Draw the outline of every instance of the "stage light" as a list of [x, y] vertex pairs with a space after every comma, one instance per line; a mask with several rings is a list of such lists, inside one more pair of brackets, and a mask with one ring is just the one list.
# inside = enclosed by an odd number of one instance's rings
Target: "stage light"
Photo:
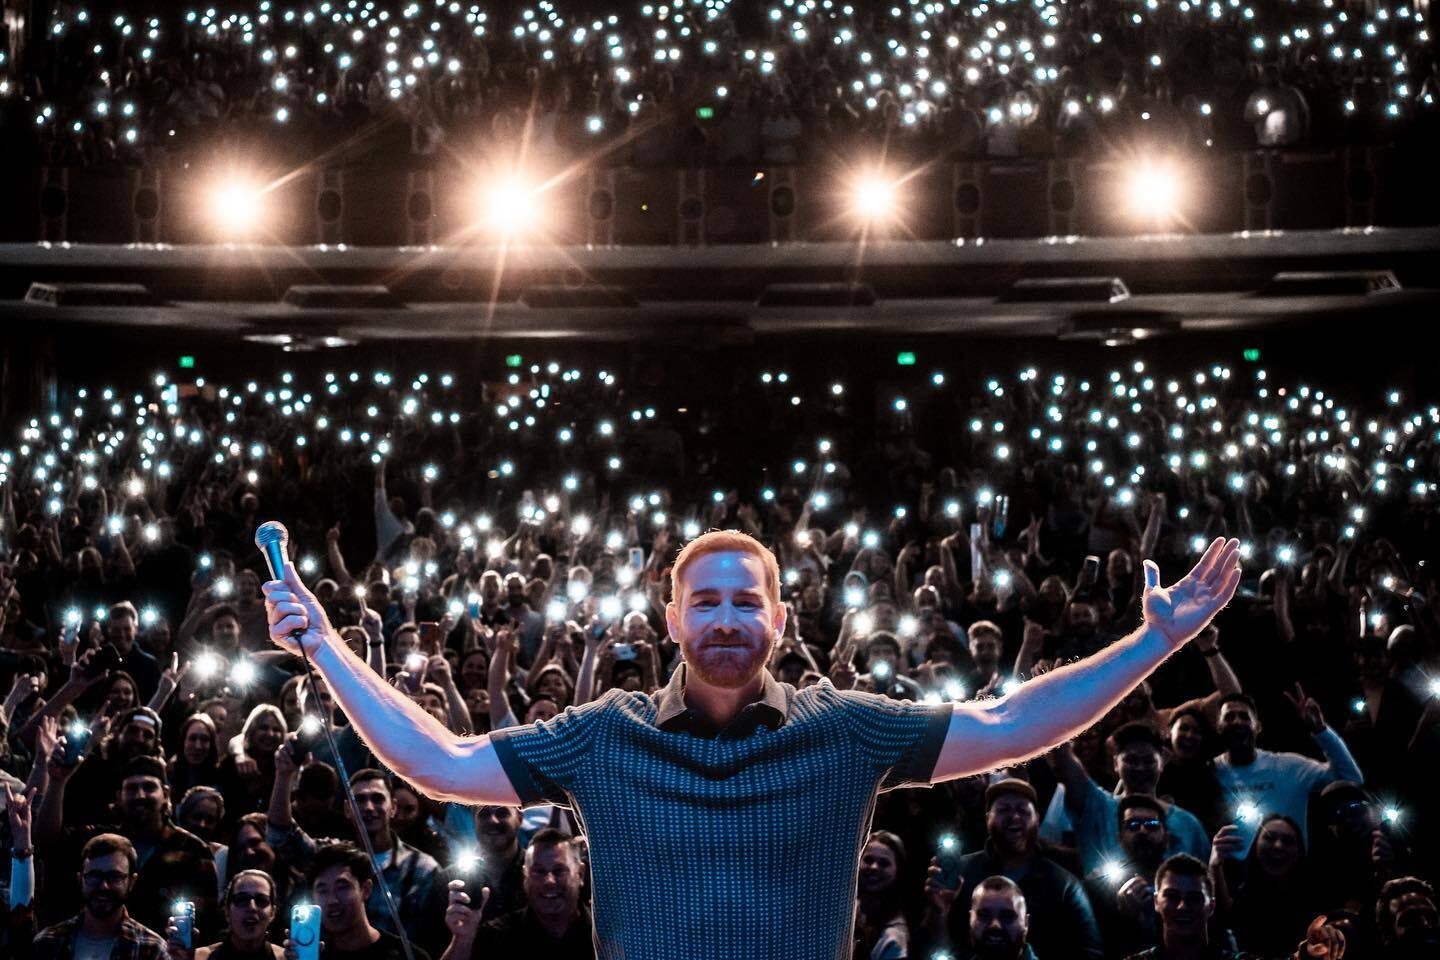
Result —
[[263, 219], [263, 191], [253, 183], [242, 178], [229, 178], [216, 183], [210, 190], [209, 203], [210, 216], [218, 231], [229, 236], [242, 236], [250, 233], [258, 227]]
[[1132, 173], [1128, 186], [1129, 203], [1132, 214], [1139, 219], [1158, 221], [1168, 220], [1176, 214], [1182, 198], [1182, 189], [1179, 174], [1172, 165], [1161, 163], [1145, 162]]
[[853, 200], [852, 205], [855, 215], [865, 221], [883, 220], [892, 218], [897, 211], [898, 205], [897, 187], [894, 182], [879, 174], [872, 173], [861, 176], [852, 187]]
[[535, 186], [518, 176], [507, 176], [485, 182], [480, 191], [480, 210], [483, 221], [489, 229], [508, 235], [528, 233], [536, 229], [541, 220], [541, 206]]

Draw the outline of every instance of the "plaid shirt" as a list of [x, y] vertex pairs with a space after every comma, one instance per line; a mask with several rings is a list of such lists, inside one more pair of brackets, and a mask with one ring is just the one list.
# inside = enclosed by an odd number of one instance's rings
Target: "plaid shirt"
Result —
[[851, 956], [859, 857], [880, 791], [929, 783], [949, 725], [951, 706], [896, 701], [869, 693], [838, 690], [826, 680], [799, 691], [764, 672], [762, 700], [746, 706], [725, 729], [716, 731], [685, 704], [682, 693], [687, 667], [683, 663], [656, 695], [610, 690], [600, 700], [567, 709], [551, 720], [491, 732], [497, 756], [523, 804], [552, 803], [573, 808], [581, 818], [590, 849], [596, 953], [601, 960], [844, 960]]
[[[170, 960], [163, 937], [129, 917], [127, 913], [121, 922], [109, 960]], [[34, 939], [32, 960], [72, 960], [75, 948], [75, 940], [82, 924], [82, 914], [44, 929]]]

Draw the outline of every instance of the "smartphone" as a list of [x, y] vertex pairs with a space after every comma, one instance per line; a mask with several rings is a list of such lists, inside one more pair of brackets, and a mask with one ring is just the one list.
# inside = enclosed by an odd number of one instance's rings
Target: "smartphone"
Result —
[[637, 573], [644, 568], [644, 552], [642, 548], [638, 547], [630, 547], [627, 552], [629, 564]]
[[636, 654], [633, 645], [627, 642], [621, 642], [614, 645], [615, 656], [617, 660], [635, 660]]
[[938, 882], [948, 890], [958, 890], [962, 884], [961, 865], [961, 853], [959, 839], [952, 834], [947, 834], [942, 837], [935, 857], [942, 871]]
[[406, 659], [404, 666], [407, 678], [406, 685], [410, 692], [419, 693], [423, 687], [428, 660], [422, 654], [412, 653]]
[[1080, 577], [1082, 582], [1098, 582], [1100, 566], [1100, 557], [1096, 555], [1087, 555], [1084, 560]]
[[429, 621], [423, 621], [418, 624], [419, 630], [419, 645], [421, 650], [430, 656], [441, 652], [440, 648], [443, 638], [441, 637], [440, 626], [437, 622]]
[[65, 744], [61, 764], [68, 768], [75, 767], [82, 760], [91, 732], [90, 728], [77, 721], [67, 728], [64, 738]]
[[86, 671], [87, 676], [98, 676], [105, 671], [118, 669], [121, 665], [122, 657], [114, 644], [107, 642], [100, 646], [97, 653], [92, 657], [87, 666]]
[[177, 930], [177, 937], [182, 946], [188, 949], [193, 949], [195, 904], [191, 901], [176, 901], [173, 906], [172, 915], [173, 923]]
[[1008, 519], [1009, 495], [1000, 495], [995, 498], [995, 504], [993, 520], [993, 535], [998, 539], [1004, 536]]
[[311, 904], [294, 905], [291, 910], [289, 938], [299, 960], [319, 960], [320, 950], [321, 916], [319, 906]]

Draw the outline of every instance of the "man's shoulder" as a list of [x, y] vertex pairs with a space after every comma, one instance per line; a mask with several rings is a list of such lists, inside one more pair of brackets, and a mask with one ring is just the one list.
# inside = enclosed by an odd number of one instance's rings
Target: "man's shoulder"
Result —
[[78, 927], [80, 920], [78, 915], [58, 922], [43, 928], [36, 935], [34, 939], [35, 943], [54, 943], [66, 940], [72, 935]]

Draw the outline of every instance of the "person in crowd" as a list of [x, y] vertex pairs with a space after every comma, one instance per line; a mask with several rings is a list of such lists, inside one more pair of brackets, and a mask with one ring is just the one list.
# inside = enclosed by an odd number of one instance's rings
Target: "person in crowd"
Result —
[[[394, 802], [390, 779], [383, 771], [369, 768], [355, 771], [350, 778], [350, 786], [363, 823], [351, 825], [351, 830], [363, 829], [381, 864], [381, 880], [387, 887], [400, 916], [400, 921], [411, 941], [418, 939], [426, 932], [421, 928], [440, 866], [433, 858], [401, 840], [393, 828]], [[266, 840], [279, 856], [297, 864], [309, 862], [322, 839], [309, 836], [293, 819], [291, 804], [292, 786], [298, 771], [289, 747], [280, 747], [273, 754], [276, 773], [269, 812]], [[368, 909], [379, 929], [395, 933], [386, 905], [386, 893], [373, 883], [369, 893]]]
[[83, 906], [75, 916], [41, 930], [35, 937], [32, 949], [33, 960], [73, 960], [77, 958], [127, 956], [142, 960], [167, 960], [166, 940], [160, 934], [130, 916], [127, 904], [138, 877], [136, 850], [128, 839], [117, 834], [103, 833], [89, 838], [81, 852], [78, 878]]
[[1386, 960], [1414, 960], [1435, 956], [1440, 949], [1440, 913], [1434, 888], [1431, 884], [1417, 877], [1411, 876], [1392, 879], [1381, 889], [1376, 905], [1376, 921], [1380, 942], [1378, 956]]
[[1213, 841], [1210, 868], [1220, 920], [1233, 930], [1240, 945], [1262, 956], [1290, 953], [1316, 915], [1323, 911], [1322, 882], [1307, 865], [1305, 841], [1298, 823], [1280, 813], [1262, 817], [1247, 857], [1239, 859], [1246, 849], [1241, 831], [1233, 824], [1222, 828]]
[[1174, 854], [1163, 862], [1155, 874], [1151, 908], [1158, 919], [1160, 930], [1160, 943], [1128, 956], [1128, 960], [1245, 960], [1253, 955], [1239, 952], [1213, 940], [1211, 920], [1215, 912], [1215, 899], [1210, 874], [1205, 863], [1187, 854]]
[[[318, 845], [308, 863], [306, 884], [312, 901], [321, 911], [321, 950], [329, 960], [406, 960], [407, 956], [420, 960], [430, 960], [430, 955], [422, 948], [412, 943], [408, 954], [398, 937], [374, 927], [367, 907], [376, 886], [376, 879], [369, 857], [352, 842], [334, 841]], [[287, 960], [299, 960], [288, 934], [283, 943]]]
[[[1108, 793], [1091, 779], [1067, 743], [1047, 756], [1064, 790], [1064, 804], [1073, 824], [1082, 870], [1087, 876], [1098, 870], [1105, 859], [1113, 855], [1122, 840], [1118, 831], [1123, 821], [1117, 815], [1124, 796], [1139, 795], [1154, 798], [1165, 763], [1163, 742], [1156, 729], [1142, 722], [1132, 722], [1115, 730], [1107, 743], [1117, 779], [1116, 793]], [[1172, 803], [1165, 803], [1164, 818], [1166, 840], [1174, 847], [1168, 852], [1185, 852], [1208, 859], [1209, 841], [1199, 820], [1190, 812]]]
[[168, 952], [172, 960], [283, 960], [284, 953], [281, 947], [267, 940], [281, 903], [274, 879], [263, 870], [247, 869], [237, 873], [230, 879], [221, 901], [225, 925], [225, 937], [220, 941], [196, 948], [186, 946], [172, 915], [166, 931]]
[[960, 954], [964, 960], [1036, 960], [1036, 954], [1028, 942], [1029, 920], [1024, 894], [1015, 882], [1006, 877], [997, 875], [985, 878], [975, 888], [970, 900], [969, 952]]
[[1127, 955], [1158, 943], [1158, 921], [1154, 908], [1154, 878], [1170, 847], [1165, 808], [1155, 797], [1141, 794], [1127, 794], [1120, 801], [1117, 813], [1119, 820], [1119, 842], [1115, 855], [1086, 877], [1086, 890], [1096, 914], [1108, 953]]
[[[1029, 783], [1014, 778], [991, 783], [985, 791], [986, 842], [984, 849], [961, 857], [959, 871], [964, 888], [973, 891], [985, 878], [1000, 875], [1015, 881], [1024, 894], [1030, 931], [1029, 942], [1039, 956], [1064, 954], [1096, 960], [1105, 955], [1095, 915], [1079, 879], [1049, 858], [1039, 838], [1035, 790]], [[930, 917], [927, 926], [937, 939], [944, 938], [954, 945], [967, 942], [969, 923], [968, 903], [954, 899], [943, 918], [944, 932], [937, 930], [938, 917]]]
[[567, 960], [593, 960], [595, 953], [588, 911], [580, 899], [585, 870], [574, 838], [557, 829], [548, 828], [537, 833], [525, 851], [524, 874], [525, 905], [485, 923], [480, 920], [490, 888], [479, 888], [480, 907], [472, 907], [471, 884], [459, 880], [451, 881], [445, 921], [452, 938], [441, 960], [466, 960], [495, 956], [541, 956]]
[[212, 718], [203, 713], [196, 713], [187, 718], [180, 728], [180, 748], [168, 761], [167, 776], [171, 785], [183, 798], [190, 789], [197, 786], [219, 787], [220, 748], [216, 726]]
[[[1340, 736], [1326, 724], [1320, 705], [1297, 684], [1293, 693], [1285, 693], [1328, 761], [1324, 764], [1298, 754], [1270, 751], [1256, 747], [1262, 728], [1254, 699], [1244, 693], [1227, 695], [1220, 704], [1219, 732], [1226, 751], [1214, 762], [1218, 780], [1233, 804], [1252, 803], [1261, 814], [1282, 814], [1299, 827], [1301, 845], [1307, 842], [1306, 826], [1311, 795], [1330, 782], [1341, 780], [1363, 783], [1363, 775]], [[1247, 847], [1257, 834], [1254, 817], [1238, 824], [1242, 845]]]
[[872, 960], [897, 960], [908, 955], [910, 938], [908, 921], [904, 914], [902, 880], [905, 862], [904, 842], [895, 834], [884, 831], [874, 831], [862, 851], [859, 872], [855, 936], [855, 955]]

